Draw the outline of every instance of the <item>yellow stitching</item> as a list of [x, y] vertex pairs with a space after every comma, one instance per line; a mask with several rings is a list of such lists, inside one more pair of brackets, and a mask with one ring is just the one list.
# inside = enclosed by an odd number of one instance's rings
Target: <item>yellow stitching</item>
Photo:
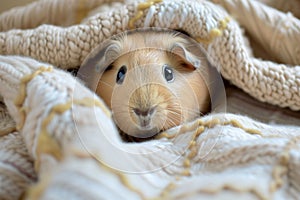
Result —
[[[196, 140], [197, 140], [200, 135], [200, 134], [204, 132], [205, 128], [203, 125], [203, 124], [207, 124], [207, 126], [211, 126], [213, 124], [217, 124], [215, 123], [219, 121], [217, 120], [213, 120], [209, 121], [212, 123], [203, 123], [203, 121], [199, 120], [197, 120], [196, 123], [194, 123], [190, 126], [194, 128], [195, 125], [199, 125], [201, 127], [197, 127], [195, 131], [189, 144], [188, 150], [190, 151], [188, 155], [186, 157], [183, 162], [183, 166], [184, 168], [182, 172], [181, 170], [180, 176], [175, 178], [179, 181], [182, 176], [191, 176], [191, 159], [193, 159], [197, 154]], [[172, 191], [177, 186], [172, 182], [166, 186], [162, 191], [159, 197], [155, 198], [156, 199], [167, 199], [167, 197], [170, 191]], [[182, 130], [186, 131], [189, 129], [186, 127]], [[175, 137], [175, 134], [173, 134], [172, 137]]]
[[269, 190], [270, 190], [270, 192], [274, 193], [276, 190], [277, 189], [281, 187], [283, 183], [282, 177], [288, 173], [288, 166], [290, 158], [290, 153], [291, 149], [295, 146], [300, 139], [300, 135], [296, 137], [292, 138], [286, 145], [283, 152], [280, 154], [279, 158], [278, 163], [274, 168], [272, 172], [273, 181], [271, 182]]
[[129, 28], [132, 29], [134, 28], [134, 23], [143, 16], [143, 11], [138, 11], [135, 17], [132, 18], [129, 22]]
[[[38, 142], [36, 150], [37, 156], [38, 154], [35, 164], [35, 168], [37, 171], [40, 167], [40, 161], [39, 159], [41, 154], [44, 153], [50, 154], [56, 158], [57, 160], [61, 160], [63, 157], [61, 151], [61, 149], [57, 141], [53, 138], [50, 135], [47, 131], [47, 127], [54, 117], [55, 115], [60, 114], [60, 115], [67, 111], [71, 108], [73, 104], [78, 105], [90, 107], [94, 106], [94, 105], [101, 108], [102, 110], [105, 106], [101, 102], [95, 99], [89, 98], [83, 98], [83, 99], [72, 101], [67, 102], [63, 104], [58, 104], [52, 107], [52, 108], [48, 116], [43, 120], [40, 134], [38, 137]], [[49, 177], [47, 178], [43, 177], [42, 182], [40, 182], [36, 185], [32, 187], [28, 190], [28, 195], [25, 196], [34, 197], [40, 197], [45, 189], [49, 181]], [[111, 115], [107, 113], [108, 111], [104, 109], [105, 114], [109, 116]]]
[[[59, 114], [65, 113], [64, 112], [71, 108], [72, 103], [78, 105], [90, 107], [95, 106], [100, 107], [108, 117], [111, 117], [111, 112], [107, 109], [103, 103], [95, 99], [89, 98], [84, 98], [79, 100], [75, 100], [72, 102], [68, 102], [65, 104], [60, 104], [55, 106], [53, 110], [57, 110]], [[116, 173], [122, 183], [130, 190], [138, 194], [141, 198], [142, 199], [146, 199], [143, 193], [136, 188], [132, 185], [129, 182], [126, 176], [118, 171], [110, 168], [104, 165], [103, 165], [108, 171], [112, 171]], [[43, 129], [46, 130], [47, 125], [50, 123], [53, 117], [52, 113], [50, 113], [48, 121], [47, 119], [45, 119], [45, 123], [43, 123]]]
[[[176, 137], [176, 135], [183, 132], [187, 132], [192, 131], [199, 128], [199, 126], [201, 126], [205, 124], [201, 119], [198, 119], [198, 120], [194, 122], [194, 123], [190, 125], [186, 124], [183, 124], [180, 128], [180, 129], [177, 133], [177, 134], [169, 134], [165, 132], [163, 132], [159, 134], [155, 137], [155, 139], [159, 139], [163, 138], [172, 139], [175, 137]], [[206, 124], [212, 124], [217, 122], [217, 119], [215, 119], [210, 122]]]
[[111, 111], [100, 101], [96, 99], [90, 98], [84, 98], [80, 100], [76, 100], [73, 102], [74, 104], [84, 106], [91, 107], [95, 106], [101, 108], [101, 109], [106, 115], [106, 116], [111, 118]]
[[[94, 155], [93, 158], [95, 158], [95, 159], [100, 166], [101, 167], [102, 167], [107, 171], [116, 174], [120, 180], [122, 184], [128, 188], [130, 190], [136, 193], [140, 196], [141, 199], [147, 199], [144, 195], [144, 193], [142, 192], [137, 188], [132, 185], [127, 178], [127, 176], [121, 172], [113, 168], [110, 168], [109, 166], [102, 164], [103, 163], [98, 161], [101, 160], [99, 157], [97, 159], [97, 155]], [[90, 158], [90, 155], [83, 153], [79, 151], [73, 150], [74, 155], [80, 158]]]
[[188, 197], [193, 197], [191, 196], [199, 194], [199, 192], [204, 193], [211, 194], [209, 195], [216, 193], [220, 193], [221, 190], [229, 191], [228, 190], [234, 191], [240, 193], [244, 192], [252, 193], [258, 198], [263, 200], [267, 200], [271, 198], [267, 198], [263, 193], [261, 193], [253, 188], [248, 188], [242, 189], [237, 186], [228, 184], [225, 184], [215, 188], [203, 188], [196, 190], [196, 191], [183, 194], [177, 198], [182, 199], [183, 197], [187, 199], [192, 199]]
[[[215, 118], [214, 119], [203, 122], [202, 120], [197, 120], [196, 123], [195, 123], [190, 126], [194, 129], [195, 128], [194, 125], [198, 125], [196, 132], [199, 131], [199, 134], [203, 132], [205, 128], [212, 128], [216, 126], [217, 125], [230, 125], [234, 127], [239, 128], [250, 134], [253, 134], [262, 135], [262, 134], [259, 130], [248, 128], [243, 127], [241, 123], [240, 123], [236, 120], [235, 119], [228, 121], [222, 123], [219, 119]], [[156, 136], [156, 139], [167, 138], [167, 139], [171, 139], [175, 137], [177, 135], [175, 134], [169, 134], [165, 132], [162, 133]], [[183, 132], [187, 132], [188, 130], [185, 126], [187, 125], [182, 125], [185, 127]]]
[[185, 167], [183, 172], [182, 173], [183, 176], [189, 176], [191, 175], [190, 171], [191, 165], [191, 161], [197, 154], [198, 150], [196, 146], [196, 141], [200, 135], [200, 134], [204, 132], [205, 128], [204, 126], [199, 126], [195, 131], [189, 144], [191, 145], [188, 148], [190, 152], [189, 153], [183, 163], [184, 168]]
[[119, 178], [123, 185], [127, 187], [130, 190], [134, 192], [140, 196], [142, 200], [143, 199], [147, 199], [144, 195], [144, 193], [132, 185], [124, 174], [118, 171], [115, 171], [117, 174]]
[[52, 120], [56, 114], [61, 114], [66, 111], [70, 109], [72, 104], [69, 102], [65, 104], [60, 104], [53, 106], [48, 116], [44, 119], [42, 123], [41, 132], [38, 137], [37, 146], [36, 150], [37, 158], [35, 164], [35, 168], [37, 171], [40, 167], [40, 155], [43, 154], [49, 154], [53, 156], [58, 160], [62, 160], [62, 155], [61, 151], [60, 146], [56, 140], [51, 137], [47, 131], [47, 127]]
[[153, 5], [157, 3], [160, 3], [164, 0], [149, 0], [146, 2], [140, 3], [137, 7], [137, 14], [130, 20], [128, 24], [129, 28], [130, 29], [136, 28], [134, 26], [135, 22], [143, 16], [145, 10], [149, 8]]
[[26, 75], [21, 79], [20, 88], [21, 88], [19, 93], [21, 94], [16, 98], [14, 102], [17, 107], [23, 106], [22, 105], [26, 97], [26, 86], [28, 82], [29, 82], [38, 75], [42, 73], [43, 72], [51, 72], [53, 68], [51, 66], [47, 68], [43, 67], [39, 68], [38, 70], [31, 74]]
[[190, 159], [188, 159], [186, 158], [183, 163], [183, 166], [187, 168], [189, 168], [191, 165]]
[[[221, 124], [220, 120], [216, 118], [213, 118], [213, 119], [203, 122], [202, 123], [203, 126], [207, 128], [212, 128], [216, 126], [217, 125]], [[201, 123], [200, 121], [199, 123]]]
[[96, 106], [101, 108], [108, 117], [111, 117], [109, 110], [105, 107], [103, 103], [95, 99], [91, 98], [82, 98], [84, 99], [76, 100], [72, 101], [72, 100], [63, 104], [58, 104], [52, 107], [47, 117], [43, 120], [40, 134], [38, 137], [37, 147], [36, 152], [38, 156], [35, 165], [35, 169], [39, 169], [40, 165], [39, 156], [40, 154], [45, 153], [53, 155], [57, 160], [61, 160], [62, 158], [60, 147], [57, 141], [50, 137], [50, 135], [47, 131], [47, 127], [53, 119], [55, 115], [60, 115], [67, 111], [71, 109], [72, 105], [79, 105], [89, 107]]
[[43, 193], [47, 188], [48, 185], [51, 180], [52, 176], [52, 174], [43, 174], [43, 177], [39, 177], [40, 181], [34, 185], [30, 186], [26, 192], [25, 192], [23, 200], [24, 199], [40, 199]]
[[[189, 127], [196, 129], [195, 131], [189, 144], [188, 150], [190, 151], [188, 155], [184, 158], [183, 165], [184, 169], [183, 170], [180, 174], [181, 177], [178, 177], [179, 180], [182, 176], [190, 176], [192, 175], [190, 170], [191, 168], [191, 160], [197, 155], [198, 151], [196, 147], [196, 141], [200, 135], [200, 134], [204, 132], [206, 128], [212, 128], [216, 126], [217, 125], [231, 125], [231, 126], [243, 129], [246, 132], [252, 134], [259, 134], [261, 135], [260, 131], [252, 129], [245, 128], [236, 120], [231, 120], [227, 122], [222, 123], [219, 119], [216, 118], [206, 121], [199, 119]], [[172, 182], [165, 188], [164, 188], [160, 195], [157, 199], [165, 199], [168, 194], [172, 189], [170, 189], [169, 185], [172, 185], [173, 190], [175, 187]], [[164, 137], [168, 139], [174, 138], [177, 134], [171, 134], [163, 133], [159, 135], [155, 138], [159, 139]], [[259, 194], [256, 190], [252, 189], [248, 192], [252, 192], [262, 199], [267, 199], [261, 194]], [[180, 130], [187, 131], [190, 129], [185, 126], [187, 125], [182, 125], [185, 127]], [[223, 188], [224, 190], [228, 187], [224, 186]], [[195, 125], [199, 126], [196, 128]]]
[[177, 135], [175, 134], [169, 134], [165, 132], [158, 134], [155, 138], [155, 139], [159, 139], [163, 138], [172, 139]]
[[20, 118], [20, 122], [17, 126], [17, 130], [19, 130], [24, 126], [26, 115], [25, 109], [23, 108], [22, 107], [26, 97], [26, 92], [27, 84], [34, 78], [40, 74], [44, 72], [50, 72], [54, 69], [51, 66], [49, 67], [42, 67], [38, 69], [38, 70], [31, 74], [26, 75], [21, 79], [20, 84], [19, 94], [14, 101], [14, 103], [16, 107], [18, 110]]
[[[151, 200], [158, 200], [171, 199], [169, 198], [168, 197], [169, 193], [176, 188], [176, 185], [175, 184], [171, 182], [172, 183], [170, 183], [164, 188], [160, 194], [160, 196], [159, 197], [151, 198]], [[178, 180], [180, 180], [180, 177], [175, 178]]]
[[228, 16], [222, 20], [220, 20], [217, 28], [215, 28], [211, 29], [209, 33], [208, 32], [208, 37], [206, 38], [197, 37], [196, 40], [201, 43], [208, 44], [211, 42], [217, 37], [221, 36], [223, 32], [226, 28], [230, 20], [230, 17]]
[[250, 134], [253, 134], [262, 135], [262, 134], [259, 130], [247, 128], [243, 127], [237, 120], [233, 119], [234, 120], [231, 120], [227, 122], [226, 122], [222, 125], [230, 125], [234, 127], [239, 128]]

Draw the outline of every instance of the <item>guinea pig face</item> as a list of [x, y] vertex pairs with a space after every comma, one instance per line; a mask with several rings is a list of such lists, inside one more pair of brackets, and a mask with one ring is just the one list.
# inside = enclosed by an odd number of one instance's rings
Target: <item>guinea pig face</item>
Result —
[[160, 132], [185, 122], [190, 121], [201, 115], [201, 112], [205, 112], [209, 104], [209, 97], [207, 88], [201, 70], [196, 70], [175, 54], [158, 48], [141, 48], [123, 54], [114, 61], [106, 70], [102, 75], [96, 91], [105, 102], [111, 108], [115, 122], [122, 131], [132, 136], [142, 138], [150, 137]]

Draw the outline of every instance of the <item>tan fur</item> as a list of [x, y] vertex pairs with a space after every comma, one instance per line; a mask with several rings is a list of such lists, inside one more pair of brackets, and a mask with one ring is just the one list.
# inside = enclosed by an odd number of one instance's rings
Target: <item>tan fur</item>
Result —
[[[102, 76], [96, 91], [104, 100], [108, 106], [112, 109], [114, 118], [121, 130], [130, 135], [137, 137], [149, 137], [159, 132], [180, 124], [184, 122], [190, 121], [209, 109], [209, 93], [204, 80], [202, 74], [206, 72], [207, 65], [203, 56], [203, 66], [196, 70], [184, 59], [166, 50], [172, 48], [173, 43], [181, 43], [185, 45], [185, 39], [169, 33], [162, 33], [143, 32], [123, 36], [112, 42], [117, 44], [118, 48], [114, 50], [120, 55], [113, 64], [111, 69], [105, 71]], [[162, 65], [167, 64], [173, 68], [175, 78], [174, 81], [169, 83], [164, 79]], [[124, 82], [120, 85], [116, 83], [116, 78], [119, 68], [124, 65], [128, 67]], [[153, 115], [148, 118], [144, 118], [138, 115], [134, 112], [134, 108], [141, 110], [146, 110], [155, 107]], [[148, 128], [142, 127], [141, 122], [150, 119]], [[107, 55], [114, 55], [109, 53]]]

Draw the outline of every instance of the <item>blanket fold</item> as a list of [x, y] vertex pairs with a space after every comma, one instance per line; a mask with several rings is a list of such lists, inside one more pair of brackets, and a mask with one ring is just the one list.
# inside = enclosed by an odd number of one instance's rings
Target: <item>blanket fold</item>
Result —
[[300, 37], [300, 20], [294, 16], [290, 13], [287, 14], [266, 5], [262, 3], [257, 1], [241, 0], [242, 1], [236, 0], [231, 1], [227, 0], [215, 0], [220, 4], [237, 20], [239, 24], [245, 28], [248, 33], [255, 41], [259, 42], [262, 48], [269, 54], [269, 58], [280, 63], [291, 65], [299, 65], [300, 61], [299, 47]]
[[[247, 117], [234, 114], [213, 113], [165, 131], [152, 140], [141, 143], [127, 143], [121, 140], [110, 111], [99, 97], [79, 80], [59, 68], [66, 69], [78, 67], [91, 50], [103, 41], [116, 33], [135, 27], [157, 26], [174, 29], [180, 28], [187, 32], [207, 50], [207, 55], [211, 63], [218, 68], [224, 77], [260, 101], [296, 110], [300, 110], [300, 72], [297, 45], [299, 20], [292, 16], [288, 16], [257, 1], [187, 1], [183, 0], [145, 1], [124, 1], [115, 6], [111, 4], [108, 11], [97, 13], [87, 18], [89, 11], [94, 13], [98, 6], [105, 6], [108, 1], [97, 0], [87, 1], [47, 1], [43, 0], [17, 9], [18, 15], [13, 16], [13, 10], [0, 15], [0, 175], [1, 182], [0, 191], [0, 199], [18, 199], [22, 196], [26, 199], [185, 199], [234, 199], [238, 198], [253, 199], [297, 199], [300, 193], [300, 126], [290, 126], [268, 125]], [[240, 24], [271, 53], [274, 59], [262, 60], [253, 56], [251, 46], [246, 39]], [[60, 6], [66, 10], [53, 10], [57, 15], [52, 18], [49, 14], [41, 12], [41, 5], [50, 10]], [[260, 33], [254, 25], [256, 21], [266, 34], [259, 38]], [[29, 23], [35, 10], [42, 17]], [[288, 32], [280, 32], [277, 25], [295, 24], [284, 28]], [[56, 20], [63, 16], [67, 18], [60, 24]], [[279, 36], [283, 38], [281, 44], [273, 39]], [[279, 16], [290, 20], [283, 23]], [[272, 23], [272, 16], [280, 22]], [[284, 53], [280, 54], [279, 48], [286, 49]], [[18, 21], [20, 16], [25, 17], [23, 22]], [[247, 19], [241, 18], [242, 14], [249, 16]], [[40, 25], [49, 22], [53, 25]], [[276, 59], [283, 64], [275, 63]]]
[[[100, 99], [96, 98], [93, 93], [86, 88], [73, 77], [67, 73], [50, 66], [27, 58], [7, 56], [1, 56], [0, 61], [0, 77], [9, 74], [11, 78], [1, 80], [0, 92], [5, 102], [13, 102], [6, 105], [17, 125], [21, 124], [21, 115], [16, 112], [24, 109], [24, 126], [18, 126], [39, 177], [39, 182], [28, 190], [25, 196], [29, 199], [60, 199], [62, 194], [67, 198], [89, 199], [110, 198], [140, 199], [153, 198], [168, 198], [183, 199], [189, 197], [204, 199], [208, 197], [227, 197], [234, 198], [239, 197], [265, 199], [274, 198], [295, 197], [298, 193], [299, 180], [297, 171], [299, 164], [299, 127], [277, 126], [271, 126], [257, 122], [249, 118], [230, 114], [212, 114], [189, 123], [171, 129], [159, 135], [155, 140], [142, 143], [123, 143], [111, 119], [110, 113]], [[185, 187], [188, 185], [197, 185], [197, 187]], [[5, 151], [0, 152], [5, 155]]]
[[[195, 39], [201, 42], [207, 50], [207, 55], [214, 66], [218, 68], [224, 77], [243, 90], [261, 101], [284, 107], [288, 107], [294, 110], [300, 110], [299, 99], [299, 59], [298, 46], [294, 46], [299, 42], [299, 20], [293, 17], [289, 17], [278, 11], [267, 7], [263, 4], [255, 1], [224, 1], [220, 1], [221, 5], [228, 9], [230, 14], [238, 20], [262, 45], [271, 52], [274, 60], [283, 61], [287, 64], [281, 64], [259, 60], [253, 57], [249, 50], [251, 48], [245, 38], [241, 29], [235, 20], [222, 8], [207, 1], [172, 1], [166, 0], [161, 2], [157, 2], [138, 10], [138, 2], [125, 1], [123, 6], [117, 5], [108, 12], [103, 12], [90, 17], [81, 24], [63, 28], [62, 26], [43, 25], [33, 29], [25, 30], [12, 30], [0, 33], [0, 53], [4, 55], [13, 54], [28, 56], [44, 62], [47, 62], [65, 69], [79, 67], [90, 51], [106, 39], [117, 33], [127, 30], [130, 25], [137, 28], [148, 27], [160, 27], [172, 29], [181, 29], [189, 33]], [[278, 26], [282, 17], [288, 19], [285, 26]], [[252, 9], [247, 10], [248, 6], [266, 15], [260, 15]], [[244, 18], [238, 17], [246, 13], [250, 17]], [[270, 86], [273, 81], [277, 84]]]

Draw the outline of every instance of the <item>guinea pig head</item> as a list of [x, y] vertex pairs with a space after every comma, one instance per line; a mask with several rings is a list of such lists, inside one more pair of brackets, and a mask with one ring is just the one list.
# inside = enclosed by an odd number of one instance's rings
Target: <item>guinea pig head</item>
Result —
[[206, 72], [207, 65], [205, 56], [201, 57], [195, 55], [186, 47], [188, 44], [185, 39], [173, 34], [168, 33], [152, 34], [151, 33], [143, 34], [139, 33], [124, 36], [116, 41], [112, 41], [111, 46], [108, 45], [105, 56], [118, 55], [101, 76], [96, 92], [106, 103], [111, 108], [115, 122], [122, 131], [132, 136], [142, 138], [150, 137], [160, 132], [185, 122], [191, 121], [209, 109], [209, 94], [204, 77]]

